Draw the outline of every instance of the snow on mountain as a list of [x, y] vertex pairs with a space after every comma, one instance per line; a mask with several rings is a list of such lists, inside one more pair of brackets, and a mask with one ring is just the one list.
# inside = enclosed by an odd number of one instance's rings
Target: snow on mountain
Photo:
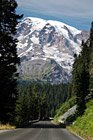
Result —
[[32, 32], [36, 30], [39, 31], [47, 24], [51, 24], [49, 25], [47, 25], [47, 27], [51, 25], [51, 26], [55, 27], [57, 33], [58, 32], [60, 34], [65, 35], [63, 36], [69, 39], [68, 32], [65, 28], [64, 30], [64, 27], [67, 27], [72, 34], [74, 36], [81, 33], [81, 31], [76, 29], [76, 28], [70, 26], [61, 22], [52, 20], [45, 20], [38, 18], [29, 17], [25, 18], [21, 23], [19, 23], [18, 27], [20, 27], [22, 23], [22, 22], [28, 24], [28, 26], [32, 24], [31, 31]]
[[21, 60], [21, 65], [18, 69], [21, 74], [22, 78], [28, 80], [32, 80], [32, 79], [44, 81], [50, 81], [53, 83], [58, 84], [61, 82], [67, 82], [71, 81], [71, 76], [72, 66], [74, 58], [73, 57], [74, 53], [79, 54], [81, 50], [81, 43], [82, 39], [85, 40], [87, 39], [89, 35], [89, 31], [82, 31], [78, 30], [75, 28], [58, 21], [46, 20], [44, 20], [39, 18], [27, 17], [29, 18], [25, 18], [18, 24], [16, 37], [17, 37], [19, 41], [17, 45], [17, 48], [18, 54]]

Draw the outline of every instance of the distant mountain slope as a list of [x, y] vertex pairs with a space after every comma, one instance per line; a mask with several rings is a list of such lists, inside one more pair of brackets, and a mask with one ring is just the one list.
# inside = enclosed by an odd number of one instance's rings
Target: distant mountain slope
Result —
[[77, 30], [77, 29], [63, 23], [56, 21], [49, 20], [47, 21], [42, 19], [29, 17], [24, 19], [18, 24], [16, 37], [17, 37], [19, 41], [17, 47], [18, 54], [21, 60], [21, 64], [18, 70], [20, 73], [21, 77], [25, 80], [35, 80], [46, 81], [50, 81], [55, 84], [58, 84], [62, 82], [70, 82], [71, 80], [71, 74], [73, 61], [73, 57], [74, 53], [78, 54], [82, 50], [81, 49], [80, 45], [82, 40], [86, 40], [89, 36], [89, 32], [87, 31], [83, 31]]

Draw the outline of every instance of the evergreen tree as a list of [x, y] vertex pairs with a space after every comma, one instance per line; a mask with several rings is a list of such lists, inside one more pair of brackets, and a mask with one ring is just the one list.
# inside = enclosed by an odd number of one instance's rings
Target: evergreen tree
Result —
[[69, 83], [68, 86], [68, 93], [67, 100], [69, 100], [72, 96], [72, 83]]
[[72, 91], [75, 96], [76, 94], [77, 99], [76, 97], [77, 105], [79, 113], [83, 113], [83, 112], [85, 108], [85, 97], [88, 95], [89, 91], [89, 84], [91, 89], [92, 87], [93, 89], [93, 21], [92, 24], [90, 32], [90, 36], [88, 40], [86, 42], [82, 41], [82, 50], [79, 56], [77, 58], [75, 54], [75, 60], [73, 65], [72, 80], [72, 86], [73, 84]]
[[86, 42], [85, 44], [83, 40], [82, 42], [82, 49], [81, 53], [77, 58], [76, 56], [75, 61], [73, 66], [73, 70], [72, 75], [73, 73], [72, 77], [73, 87], [73, 94], [76, 95], [77, 99], [76, 97], [77, 104], [77, 108], [79, 112], [79, 113], [83, 113], [83, 112], [85, 108], [85, 97], [86, 97], [88, 93], [89, 83], [89, 48]]
[[78, 91], [78, 88], [79, 80], [77, 68], [78, 62], [78, 58], [76, 54], [74, 56], [74, 61], [72, 75], [72, 97], [74, 95], [75, 97]]
[[39, 105], [40, 103], [40, 115], [39, 113], [40, 117], [39, 115], [40, 118], [38, 119], [42, 119], [47, 117], [47, 109], [48, 105], [47, 107], [47, 102], [45, 94], [42, 96], [41, 95], [40, 101]]
[[22, 95], [20, 95], [17, 101], [16, 108], [16, 121], [18, 124], [19, 125], [20, 125], [24, 122], [28, 120], [28, 111], [29, 113], [28, 106], [28, 101], [26, 96], [23, 92]]
[[39, 118], [40, 112], [40, 101], [41, 103], [40, 96], [40, 85], [38, 83], [34, 83], [33, 90], [32, 88], [32, 93], [33, 107], [33, 116], [34, 114], [33, 118], [35, 119]]
[[16, 26], [18, 23], [18, 18], [19, 20], [22, 16], [17, 15], [15, 12], [16, 12], [17, 4], [15, 0], [0, 0], [0, 121], [10, 121], [10, 119], [13, 115], [14, 110], [15, 106], [15, 104], [17, 96], [16, 85], [17, 87], [17, 82], [16, 78], [18, 74], [16, 73], [17, 69], [16, 70], [16, 65], [19, 64], [19, 59], [17, 55], [17, 51], [16, 48], [17, 44], [17, 40], [14, 37], [14, 36], [16, 33]]
[[90, 39], [89, 37], [90, 43], [90, 47], [93, 53], [93, 21], [91, 24], [90, 35]]
[[90, 63], [89, 67], [90, 79], [90, 89], [93, 89], [93, 21], [91, 25], [90, 36], [89, 41], [90, 55]]

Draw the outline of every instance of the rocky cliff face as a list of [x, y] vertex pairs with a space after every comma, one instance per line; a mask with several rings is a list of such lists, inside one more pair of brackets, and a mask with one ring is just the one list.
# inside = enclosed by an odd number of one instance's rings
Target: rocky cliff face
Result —
[[74, 58], [73, 57], [74, 53], [79, 54], [81, 50], [81, 43], [82, 39], [86, 41], [89, 36], [89, 32], [87, 31], [81, 31], [76, 29], [61, 22], [48, 20], [48, 21], [41, 19], [28, 17], [30, 18], [26, 18], [19, 23], [17, 27], [17, 32], [16, 37], [17, 37], [19, 41], [17, 45], [18, 56], [20, 57], [21, 63], [20, 67], [18, 69], [19, 73], [20, 71], [20, 76], [25, 80], [35, 80], [46, 81], [50, 81], [55, 84], [58, 84], [62, 82], [70, 82], [71, 80], [71, 76], [72, 66]]

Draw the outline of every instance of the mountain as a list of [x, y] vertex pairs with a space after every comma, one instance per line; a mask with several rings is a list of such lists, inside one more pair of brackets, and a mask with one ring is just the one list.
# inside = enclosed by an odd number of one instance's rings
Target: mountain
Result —
[[20, 22], [17, 27], [17, 32], [16, 36], [19, 42], [18, 41], [17, 47], [18, 57], [19, 55], [21, 61], [21, 65], [18, 67], [18, 71], [22, 80], [35, 81], [33, 80], [43, 81], [47, 82], [48, 81], [52, 82], [54, 84], [58, 84], [62, 82], [67, 83], [65, 82], [70, 82], [72, 78], [72, 73], [71, 75], [73, 61], [74, 59], [73, 55], [75, 54], [79, 54], [81, 50], [81, 41], [83, 40], [87, 40], [89, 36], [89, 32], [87, 31], [82, 31], [58, 21], [49, 20], [45, 20], [38, 18], [28, 17], [26, 18], [25, 18], [21, 21]]

